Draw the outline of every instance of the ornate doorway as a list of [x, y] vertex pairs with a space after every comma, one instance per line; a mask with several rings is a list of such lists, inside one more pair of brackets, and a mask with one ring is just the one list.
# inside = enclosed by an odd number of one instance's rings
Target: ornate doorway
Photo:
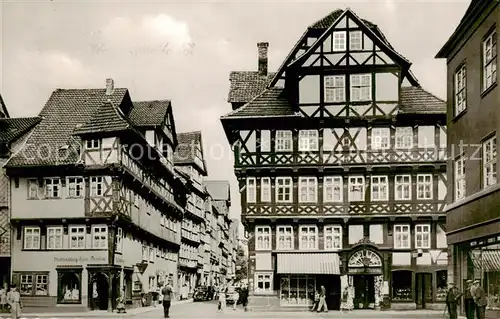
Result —
[[352, 298], [355, 309], [375, 309], [380, 305], [381, 299], [382, 264], [382, 260], [378, 254], [369, 249], [361, 249], [354, 252], [350, 257], [348, 261], [348, 271], [351, 278], [349, 280]]

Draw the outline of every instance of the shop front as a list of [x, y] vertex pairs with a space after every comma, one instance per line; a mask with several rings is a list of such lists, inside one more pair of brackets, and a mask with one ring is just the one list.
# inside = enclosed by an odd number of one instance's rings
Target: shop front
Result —
[[326, 290], [326, 300], [329, 310], [336, 310], [340, 309], [340, 298], [341, 294], [340, 275], [340, 260], [338, 254], [334, 253], [277, 253], [277, 267], [276, 272], [279, 277], [279, 295], [280, 306], [285, 307], [295, 307], [302, 308], [311, 307], [314, 301], [315, 291], [319, 291], [320, 287], [324, 286]]

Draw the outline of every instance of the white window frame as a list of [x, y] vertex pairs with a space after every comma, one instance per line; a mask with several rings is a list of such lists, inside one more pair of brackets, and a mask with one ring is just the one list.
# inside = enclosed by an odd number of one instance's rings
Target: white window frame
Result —
[[337, 75], [333, 76], [324, 76], [324, 99], [326, 103], [345, 102], [346, 97], [345, 96], [346, 89], [345, 84], [345, 75]]
[[271, 191], [272, 189], [271, 185], [271, 181], [270, 177], [262, 177], [261, 180], [261, 202], [271, 202]]
[[390, 128], [386, 127], [373, 127], [371, 131], [371, 146], [373, 150], [383, 150], [390, 149], [391, 145], [390, 140]]
[[342, 176], [325, 176], [323, 180], [323, 202], [329, 203], [334, 202], [343, 202], [343, 180]]
[[458, 200], [464, 198], [466, 193], [466, 175], [465, 171], [466, 167], [465, 160], [465, 156], [463, 155], [457, 158], [454, 162], [454, 167], [453, 165], [454, 173], [454, 190], [455, 200]]
[[[363, 50], [363, 35], [362, 31], [350, 31], [349, 34], [349, 44], [350, 50]], [[359, 36], [359, 46], [355, 46], [352, 44], [356, 42], [354, 40], [353, 42], [354, 35]]]
[[[433, 175], [431, 174], [418, 174], [417, 177], [417, 200], [432, 200], [434, 196], [433, 195]], [[428, 196], [424, 196], [427, 192], [426, 188], [428, 188], [428, 192], [430, 195]]]
[[350, 100], [354, 102], [366, 102], [372, 100], [372, 74], [350, 74]]
[[299, 177], [299, 202], [302, 203], [316, 203], [318, 198], [318, 182], [316, 177], [312, 177], [308, 176], [310, 177]]
[[483, 83], [482, 87], [484, 91], [491, 87], [496, 81], [496, 69], [497, 65], [496, 61], [497, 57], [497, 45], [496, 30], [492, 30], [485, 38], [482, 43], [482, 55], [483, 66], [482, 70], [483, 76], [482, 75]]
[[272, 248], [271, 239], [272, 241], [272, 234], [271, 227], [269, 226], [255, 226], [255, 250], [271, 250]]
[[319, 145], [318, 147], [319, 141], [319, 131], [317, 130], [300, 130], [299, 133], [299, 151], [302, 152], [314, 151], [318, 151]]
[[[348, 181], [348, 189], [349, 193], [348, 197], [349, 201], [365, 201], [365, 189], [366, 185], [364, 176], [349, 176]], [[355, 199], [353, 195], [355, 190], [354, 188], [361, 190], [360, 191], [361, 196], [359, 197], [362, 199]]]
[[[343, 233], [342, 226], [338, 225], [325, 225], [324, 228], [324, 250], [338, 250], [342, 249], [343, 245]], [[330, 240], [331, 244], [331, 247], [327, 247]]]
[[[412, 180], [411, 175], [395, 175], [395, 200], [411, 200], [412, 198]], [[404, 192], [406, 188], [407, 192]], [[407, 194], [407, 196], [404, 195]]]
[[332, 51], [344, 51], [346, 50], [346, 46], [347, 32], [345, 31], [336, 31], [332, 33]]
[[[315, 225], [300, 225], [299, 228], [299, 250], [317, 250], [318, 248], [318, 227]], [[303, 237], [306, 237], [306, 242], [303, 241]], [[315, 245], [311, 245], [311, 242], [315, 243], [313, 244]], [[310, 239], [313, 238], [314, 242]]]
[[100, 225], [92, 225], [92, 249], [107, 249], [108, 247], [108, 226], [104, 224]]
[[415, 227], [415, 248], [418, 249], [430, 249], [431, 231], [430, 224], [416, 224]]
[[[396, 224], [393, 229], [394, 247], [394, 249], [411, 249], [411, 244], [410, 237], [411, 239], [410, 225], [408, 224]], [[405, 235], [406, 239], [404, 240]]]
[[86, 150], [100, 150], [101, 142], [101, 140], [99, 139], [92, 139], [90, 140], [86, 140]]
[[[30, 199], [39, 199], [40, 197], [40, 193], [38, 180], [36, 179], [28, 179], [27, 181], [28, 193], [27, 198]], [[33, 194], [32, 192], [33, 190]]]
[[[293, 202], [293, 181], [291, 177], [276, 177], [276, 186], [275, 184], [276, 191], [275, 189], [276, 202], [283, 203], [289, 203]], [[283, 188], [283, 196], [281, 200], [279, 191]], [[287, 200], [285, 194], [288, 194], [288, 198]], [[282, 185], [279, 184], [282, 182]]]
[[62, 198], [61, 197], [61, 180], [58, 176], [53, 178], [44, 178], [44, 182], [45, 198], [52, 199]]
[[90, 196], [95, 197], [102, 197], [104, 194], [104, 177], [100, 176], [96, 176], [98, 177], [91, 177], [90, 180]]
[[[72, 250], [81, 250], [86, 248], [87, 231], [85, 225], [72, 225], [68, 227], [69, 246], [68, 248]], [[78, 244], [74, 247], [72, 246], [75, 241]], [[75, 234], [73, 234], [73, 230], [76, 230]], [[80, 242], [83, 245], [79, 245]], [[83, 238], [79, 238], [83, 236]]]
[[[395, 148], [398, 149], [409, 149], [413, 148], [413, 140], [414, 136], [413, 129], [412, 127], [396, 127], [395, 132]], [[390, 131], [389, 134], [390, 136]]]
[[275, 142], [276, 140], [275, 146], [275, 150], [278, 152], [291, 152], [293, 149], [293, 136], [292, 131], [288, 130], [278, 130], [276, 131]]
[[116, 232], [116, 252], [121, 253], [123, 252], [123, 242], [124, 238], [123, 234], [123, 230], [121, 227], [117, 227]]
[[454, 108], [455, 112], [455, 116], [456, 116], [463, 112], [467, 107], [467, 90], [466, 65], [467, 64], [463, 63], [454, 74], [455, 102]]
[[389, 187], [388, 176], [371, 176], [371, 181], [370, 185], [371, 191], [371, 200], [374, 201], [388, 201], [389, 197]]
[[[149, 246], [145, 243], [143, 243], [142, 246], [142, 261], [149, 261]], [[182, 248], [181, 250], [181, 254], [182, 252], [184, 248]], [[182, 254], [181, 255], [182, 257]]]
[[[257, 293], [272, 293], [273, 291], [273, 273], [271, 272], [255, 272], [255, 286], [254, 291]], [[259, 286], [259, 282], [264, 282], [263, 287], [265, 288], [260, 289]], [[269, 287], [267, 290], [265, 287], [265, 283], [269, 283]]]
[[[63, 249], [63, 239], [64, 231], [62, 226], [48, 226], [46, 229], [46, 246], [48, 250], [58, 250]], [[51, 246], [51, 238], [53, 238], [53, 243]]]
[[[279, 250], [293, 250], [294, 248], [294, 234], [293, 227], [291, 226], [277, 226], [276, 229], [276, 249]], [[287, 247], [286, 243], [290, 243], [290, 247]]]
[[256, 189], [257, 191], [256, 182], [256, 178], [254, 177], [247, 177], [246, 180], [246, 197], [247, 203], [256, 203]]
[[482, 159], [483, 165], [483, 182], [484, 188], [486, 188], [496, 184], [497, 182], [497, 157], [496, 142], [497, 144], [496, 135], [483, 142], [483, 155]]
[[156, 254], [155, 253], [155, 247], [151, 246], [147, 247], [149, 248], [149, 262], [154, 263], [155, 261]]
[[84, 197], [84, 181], [83, 177], [67, 177], [66, 181], [67, 197], [72, 198], [80, 198]]
[[[37, 226], [24, 226], [23, 229], [23, 249], [28, 250], [39, 250], [41, 246], [41, 228]], [[29, 244], [27, 240], [28, 238], [32, 238]]]

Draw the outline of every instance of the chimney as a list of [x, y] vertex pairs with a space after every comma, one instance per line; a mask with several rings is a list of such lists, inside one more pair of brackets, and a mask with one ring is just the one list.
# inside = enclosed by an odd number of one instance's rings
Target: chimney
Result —
[[114, 91], [114, 80], [111, 78], [107, 78], [106, 81], [106, 95], [112, 95]]
[[258, 52], [258, 69], [259, 75], [263, 76], [267, 76], [268, 62], [268, 49], [269, 43], [267, 42], [259, 42], [258, 44], [257, 42]]

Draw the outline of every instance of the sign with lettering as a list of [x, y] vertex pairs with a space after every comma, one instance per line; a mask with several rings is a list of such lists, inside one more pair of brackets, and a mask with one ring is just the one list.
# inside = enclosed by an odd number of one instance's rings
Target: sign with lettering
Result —
[[74, 256], [70, 256], [54, 257], [54, 262], [58, 264], [103, 264], [107, 263], [107, 258], [103, 256], [94, 255], [84, 256], [80, 256], [76, 255]]
[[125, 262], [124, 257], [121, 255], [115, 255], [115, 257], [114, 264], [117, 265], [123, 265]]

